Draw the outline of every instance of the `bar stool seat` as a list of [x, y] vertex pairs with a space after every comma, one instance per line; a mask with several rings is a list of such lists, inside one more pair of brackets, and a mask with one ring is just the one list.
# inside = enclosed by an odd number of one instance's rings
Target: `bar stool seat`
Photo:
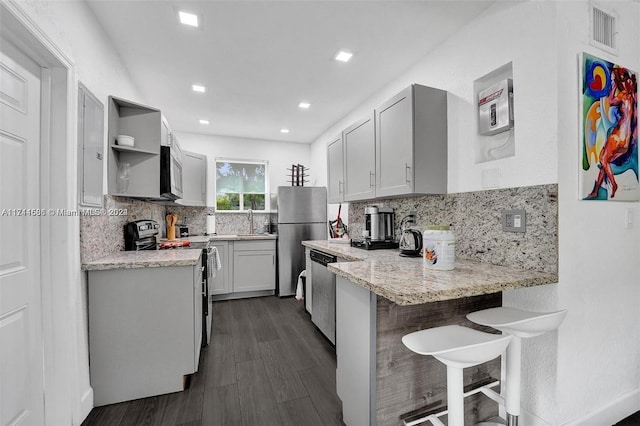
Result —
[[507, 416], [506, 421], [507, 426], [517, 426], [519, 417], [521, 413], [520, 399], [521, 395], [521, 361], [522, 339], [535, 337], [558, 328], [567, 314], [567, 310], [563, 310], [551, 312], [535, 312], [506, 307], [496, 307], [467, 314], [467, 319], [477, 324], [491, 327], [501, 331], [506, 334], [514, 337], [507, 349], [505, 359], [505, 384], [503, 392], [504, 396], [487, 394], [505, 407]]
[[[412, 351], [421, 355], [428, 355], [433, 356], [447, 366], [447, 412], [448, 420], [449, 426], [462, 426], [464, 422], [464, 405], [463, 368], [474, 366], [491, 360], [501, 355], [509, 344], [513, 336], [507, 335], [492, 334], [456, 325], [437, 327], [410, 333], [402, 337], [403, 344]], [[429, 420], [435, 425], [444, 425], [435, 415], [431, 415], [413, 423]]]
[[510, 340], [510, 336], [488, 333], [456, 325], [450, 325], [417, 331], [403, 336], [402, 341], [407, 348], [421, 355], [431, 355], [446, 365], [461, 368], [470, 367], [494, 359], [504, 351]]
[[545, 313], [526, 311], [508, 307], [497, 307], [471, 313], [467, 315], [468, 319], [476, 324], [488, 326], [512, 335], [524, 338], [528, 338], [537, 336], [553, 330], [557, 329], [564, 319], [568, 310], [563, 310]]

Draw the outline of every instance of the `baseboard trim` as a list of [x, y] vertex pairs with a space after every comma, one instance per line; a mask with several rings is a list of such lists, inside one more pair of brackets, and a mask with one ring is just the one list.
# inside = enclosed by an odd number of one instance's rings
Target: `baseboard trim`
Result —
[[520, 417], [520, 424], [530, 426], [552, 426], [550, 424], [531, 413], [522, 409]]
[[86, 419], [93, 408], [94, 403], [94, 399], [93, 390], [90, 386], [85, 392], [82, 397], [80, 401], [80, 422], [77, 424], [80, 424]]
[[620, 397], [603, 407], [579, 419], [565, 423], [563, 426], [612, 425], [620, 421], [634, 413], [640, 410], [640, 388]]

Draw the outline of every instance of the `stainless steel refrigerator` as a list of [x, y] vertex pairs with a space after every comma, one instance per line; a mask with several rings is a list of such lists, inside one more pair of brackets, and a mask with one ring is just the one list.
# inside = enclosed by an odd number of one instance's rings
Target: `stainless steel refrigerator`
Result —
[[305, 249], [300, 242], [307, 240], [326, 240], [328, 235], [327, 214], [327, 194], [326, 187], [292, 187], [280, 186], [277, 193], [278, 219], [278, 284], [277, 293], [279, 297], [295, 295], [299, 273], [305, 270]]

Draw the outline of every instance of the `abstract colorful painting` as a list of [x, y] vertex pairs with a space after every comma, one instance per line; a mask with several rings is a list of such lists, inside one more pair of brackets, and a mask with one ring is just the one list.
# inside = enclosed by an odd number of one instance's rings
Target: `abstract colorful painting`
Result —
[[629, 69], [583, 52], [581, 56], [581, 99], [582, 103], [581, 118], [581, 181], [580, 195], [583, 200], [634, 201], [640, 199], [640, 188], [638, 176], [638, 120], [637, 105], [638, 101], [637, 74]]

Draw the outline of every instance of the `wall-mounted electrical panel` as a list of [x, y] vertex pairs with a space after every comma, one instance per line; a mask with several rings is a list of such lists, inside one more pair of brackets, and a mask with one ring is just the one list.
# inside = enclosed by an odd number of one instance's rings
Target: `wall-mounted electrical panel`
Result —
[[512, 129], [514, 124], [513, 113], [513, 86], [512, 79], [507, 78], [494, 85], [483, 90], [478, 93], [479, 132], [482, 135], [493, 135]]

